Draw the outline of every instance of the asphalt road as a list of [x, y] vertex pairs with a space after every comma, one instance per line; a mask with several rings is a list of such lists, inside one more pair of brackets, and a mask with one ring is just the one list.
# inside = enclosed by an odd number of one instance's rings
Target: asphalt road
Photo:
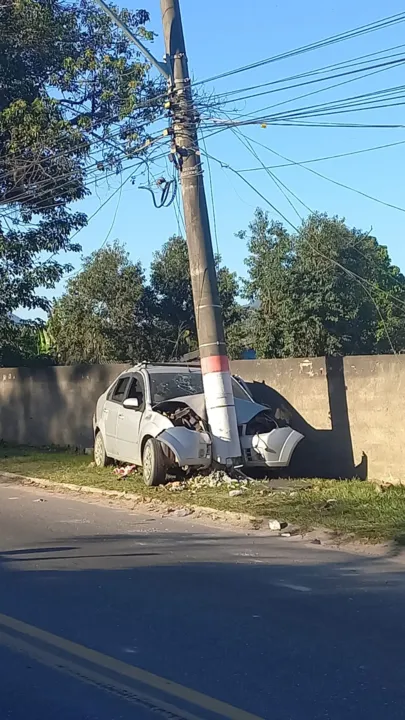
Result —
[[12, 485], [0, 484], [0, 720], [139, 720], [166, 719], [297, 720], [403, 720], [405, 713], [404, 565], [400, 561], [332, 551], [293, 540], [220, 530], [194, 524], [188, 519], [159, 518]]

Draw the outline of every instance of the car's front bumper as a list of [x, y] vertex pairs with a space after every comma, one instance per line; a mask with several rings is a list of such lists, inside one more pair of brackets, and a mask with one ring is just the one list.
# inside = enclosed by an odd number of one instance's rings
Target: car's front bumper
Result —
[[181, 427], [171, 427], [166, 429], [156, 437], [157, 439], [168, 447], [175, 456], [177, 464], [181, 467], [190, 467], [209, 468], [212, 462], [212, 448], [210, 435], [205, 432], [199, 432]]
[[274, 429], [267, 433], [262, 433], [252, 436], [246, 435], [241, 437], [241, 444], [243, 455], [244, 465], [248, 467], [287, 467], [290, 463], [292, 455], [299, 442], [303, 439], [303, 435], [289, 427], [283, 427]]

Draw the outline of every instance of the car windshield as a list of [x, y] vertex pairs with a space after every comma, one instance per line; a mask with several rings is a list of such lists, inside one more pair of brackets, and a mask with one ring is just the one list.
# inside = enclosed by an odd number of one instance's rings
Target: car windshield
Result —
[[[203, 393], [202, 373], [198, 371], [184, 372], [174, 372], [154, 373], [150, 373], [150, 379], [152, 402], [153, 405], [158, 403], [167, 401], [176, 398]], [[232, 378], [234, 396], [240, 399], [248, 400], [249, 399], [237, 381]]]
[[162, 373], [150, 373], [152, 404], [155, 404], [176, 398], [191, 395], [203, 393], [202, 376], [200, 372], [172, 372]]

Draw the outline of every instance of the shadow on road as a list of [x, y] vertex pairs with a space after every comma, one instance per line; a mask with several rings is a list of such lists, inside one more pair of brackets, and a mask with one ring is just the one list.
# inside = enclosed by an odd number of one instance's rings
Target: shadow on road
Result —
[[372, 558], [336, 554], [336, 561], [297, 544], [292, 563], [291, 548], [259, 537], [249, 544], [230, 535], [175, 533], [137, 533], [57, 539], [53, 547], [40, 546], [0, 553], [0, 612], [176, 681], [267, 718], [354, 720], [403, 717], [405, 694], [403, 663], [404, 632], [402, 614], [404, 576], [400, 565]]

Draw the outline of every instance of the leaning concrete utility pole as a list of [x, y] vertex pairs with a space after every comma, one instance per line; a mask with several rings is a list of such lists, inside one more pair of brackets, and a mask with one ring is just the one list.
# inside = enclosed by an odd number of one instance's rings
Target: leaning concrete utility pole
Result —
[[169, 108], [172, 119], [172, 148], [171, 157], [178, 168], [181, 186], [195, 312], [207, 415], [213, 441], [213, 460], [225, 466], [233, 466], [240, 458], [241, 452], [230, 370], [225, 341], [222, 314], [219, 298], [200, 154], [198, 149], [197, 118], [193, 103], [180, 10], [179, 0], [161, 0], [161, 6], [166, 52], [165, 62], [159, 62], [144, 46], [104, 0], [95, 0], [99, 5], [158, 70], [168, 83], [169, 97]]
[[173, 143], [172, 156], [178, 168], [181, 185], [191, 278], [208, 422], [213, 436], [213, 454], [216, 461], [223, 465], [233, 465], [241, 453], [230, 370], [225, 341], [223, 324], [204, 186], [201, 159], [198, 147], [196, 112], [194, 108], [180, 11], [179, 0], [161, 0], [161, 7], [166, 53], [166, 64], [170, 69], [169, 90]]

